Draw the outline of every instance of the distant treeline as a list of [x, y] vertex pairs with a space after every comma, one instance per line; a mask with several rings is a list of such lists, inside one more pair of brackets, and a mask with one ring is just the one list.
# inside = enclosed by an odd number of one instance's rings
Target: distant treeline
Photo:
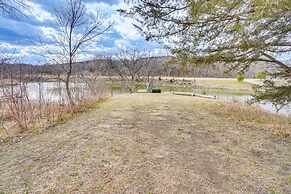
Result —
[[[236, 77], [238, 73], [234, 71], [226, 72], [229, 69], [222, 64], [217, 64], [201, 66], [196, 66], [192, 64], [184, 65], [183, 66], [177, 63], [170, 63], [170, 57], [160, 57], [154, 59], [157, 71], [158, 71], [156, 75], [160, 76], [179, 77], [203, 77], [226, 78], [232, 78]], [[13, 77], [13, 75], [20, 75], [23, 73], [27, 73], [36, 75], [33, 79], [39, 79], [37, 75], [41, 74], [54, 75], [61, 75], [65, 73], [65, 68], [59, 65], [44, 65], [16, 64], [0, 64], [1, 78]], [[97, 59], [95, 60], [79, 62], [73, 64], [73, 74], [76, 74], [82, 72], [85, 74], [90, 74], [106, 76], [112, 76], [117, 75], [115, 71], [108, 66], [105, 59]], [[262, 64], [257, 64], [246, 70], [244, 74], [246, 78], [255, 78], [257, 73], [262, 69], [266, 69], [266, 65]], [[139, 74], [141, 76], [145, 76], [145, 71], [144, 73], [142, 69]]]

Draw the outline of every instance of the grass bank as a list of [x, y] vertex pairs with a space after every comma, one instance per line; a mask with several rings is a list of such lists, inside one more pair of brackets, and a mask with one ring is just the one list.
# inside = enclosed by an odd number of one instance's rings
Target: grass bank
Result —
[[247, 89], [252, 90], [252, 84], [249, 83], [244, 81], [239, 82], [239, 81], [232, 79], [194, 79], [196, 80], [196, 84], [200, 85], [204, 87], [209, 87], [224, 88], [241, 89]]
[[[185, 85], [187, 86], [181, 85], [169, 85], [163, 84], [163, 85], [156, 83], [155, 87], [160, 89], [164, 92], [192, 92], [204, 94], [208, 94], [213, 95], [211, 94], [218, 95], [216, 94], [223, 95], [250, 95], [254, 93], [249, 89], [249, 84], [247, 83], [248, 88], [244, 88], [244, 87], [240, 88], [236, 88], [233, 84], [231, 88], [227, 88], [227, 86], [223, 85], [217, 85], [218, 88], [214, 87], [212, 88], [207, 85]], [[122, 90], [122, 85], [119, 83], [110, 83], [106, 84], [106, 87], [112, 90], [113, 92], [118, 93], [123, 93]], [[134, 89], [135, 93], [138, 89], [145, 90], [146, 88], [145, 84], [135, 84]]]
[[278, 115], [267, 112], [260, 108], [253, 105], [249, 105], [245, 103], [241, 102], [231, 101], [221, 101], [223, 102], [218, 102], [210, 106], [210, 110], [215, 113], [223, 116], [228, 118], [232, 118], [236, 120], [241, 122], [247, 126], [260, 130], [271, 133], [280, 137], [291, 140], [291, 118]]

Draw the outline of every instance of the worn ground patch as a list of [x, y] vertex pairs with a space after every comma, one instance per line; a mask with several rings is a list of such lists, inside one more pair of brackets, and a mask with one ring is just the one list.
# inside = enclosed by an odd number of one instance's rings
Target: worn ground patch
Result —
[[77, 115], [69, 121], [42, 133], [1, 145], [0, 160], [0, 193], [136, 193], [267, 193], [276, 192], [291, 193], [291, 178], [290, 174], [291, 162], [291, 148], [290, 141], [282, 140], [265, 132], [243, 126], [239, 121], [224, 118], [211, 112], [207, 107], [215, 101], [198, 98], [182, 96], [175, 96], [171, 94], [126, 94], [115, 96], [103, 103], [99, 107]]

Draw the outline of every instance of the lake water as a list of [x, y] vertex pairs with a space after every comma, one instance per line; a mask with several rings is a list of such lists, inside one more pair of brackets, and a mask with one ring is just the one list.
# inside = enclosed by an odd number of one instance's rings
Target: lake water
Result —
[[[36, 101], [36, 102], [41, 98], [45, 101], [50, 101], [55, 102], [62, 101], [64, 102], [68, 100], [66, 98], [65, 83], [61, 82], [60, 83], [56, 82], [46, 82], [38, 83], [32, 82], [34, 83], [28, 83], [25, 87], [30, 101]], [[79, 83], [75, 84], [73, 83], [70, 85], [73, 91], [72, 92], [73, 95], [79, 95], [87, 94], [88, 92], [88, 88], [86, 84], [84, 83]], [[9, 88], [5, 87], [0, 89], [0, 96], [4, 96], [3, 92], [4, 92], [9, 95], [10, 93], [11, 95], [11, 87]], [[20, 91], [20, 87], [19, 85], [15, 85], [14, 87], [13, 85], [13, 94], [18, 95]]]
[[[252, 96], [250, 95], [225, 95], [217, 94], [217, 99], [220, 99], [233, 101], [238, 100], [242, 102], [246, 102], [251, 99], [252, 99]], [[267, 111], [272, 113], [276, 113], [276, 108], [270, 103], [259, 103], [255, 104], [257, 105], [261, 108]], [[278, 114], [280, 115], [287, 116], [291, 116], [291, 105], [289, 102], [289, 105], [284, 107], [280, 110]]]

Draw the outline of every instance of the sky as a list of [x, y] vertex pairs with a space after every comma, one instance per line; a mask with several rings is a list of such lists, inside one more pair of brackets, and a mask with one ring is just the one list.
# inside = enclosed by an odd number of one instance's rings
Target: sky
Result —
[[[44, 60], [34, 53], [39, 53], [41, 49], [37, 42], [43, 42], [49, 49], [50, 43], [49, 37], [53, 32], [51, 25], [53, 18], [52, 14], [55, 6], [57, 7], [61, 0], [24, 0], [25, 4], [28, 5], [28, 9], [22, 10], [26, 17], [18, 15], [17, 19], [13, 18], [0, 12], [0, 52], [5, 53], [5, 55], [12, 55], [19, 61], [24, 63], [41, 64]], [[162, 46], [154, 42], [147, 42], [138, 32], [132, 24], [134, 20], [130, 18], [126, 18], [120, 15], [116, 10], [129, 8], [122, 0], [84, 0], [88, 12], [93, 14], [98, 12], [108, 17], [108, 20], [113, 21], [113, 25], [107, 33], [101, 36], [84, 52], [80, 54], [77, 60], [79, 61], [92, 59], [95, 55], [117, 52], [118, 48], [126, 47], [127, 48], [136, 48], [149, 50], [155, 52], [161, 51]]]

